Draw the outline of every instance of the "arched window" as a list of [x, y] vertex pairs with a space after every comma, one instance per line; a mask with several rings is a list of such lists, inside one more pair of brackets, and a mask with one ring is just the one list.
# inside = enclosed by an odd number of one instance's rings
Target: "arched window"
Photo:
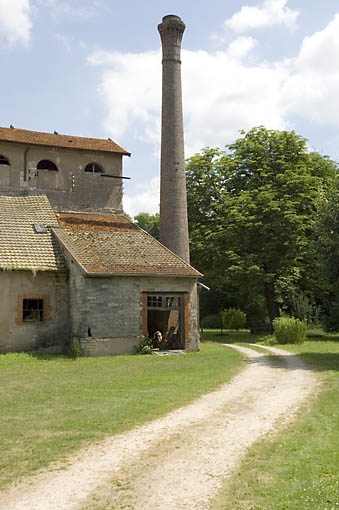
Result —
[[4, 157], [6, 156], [0, 155], [0, 165], [8, 165], [10, 164], [8, 158]]
[[104, 172], [102, 167], [96, 163], [92, 163], [94, 162], [90, 163], [85, 167], [85, 172], [96, 173], [102, 173]]
[[57, 167], [52, 161], [48, 160], [42, 160], [38, 162], [37, 169], [44, 170], [57, 171], [58, 169]]

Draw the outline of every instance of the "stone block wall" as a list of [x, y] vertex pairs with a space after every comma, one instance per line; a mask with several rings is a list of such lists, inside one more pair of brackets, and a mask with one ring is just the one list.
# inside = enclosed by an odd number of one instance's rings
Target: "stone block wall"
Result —
[[[39, 272], [35, 274], [30, 271], [0, 271], [0, 352], [13, 352], [41, 350], [45, 349], [51, 352], [60, 352], [64, 350], [65, 343], [69, 337], [70, 328], [69, 315], [68, 283], [66, 273], [48, 272]], [[23, 317], [23, 299], [43, 299], [43, 322], [24, 322]]]
[[153, 292], [171, 292], [182, 293], [185, 298], [185, 327], [187, 334], [185, 341], [185, 349], [194, 351], [199, 349], [198, 308], [196, 283], [194, 278], [185, 278], [126, 276], [92, 277], [85, 276], [75, 262], [68, 261], [71, 267], [70, 278], [70, 307], [72, 335], [80, 339], [84, 355], [104, 355], [134, 353], [144, 331], [146, 317], [143, 296]]

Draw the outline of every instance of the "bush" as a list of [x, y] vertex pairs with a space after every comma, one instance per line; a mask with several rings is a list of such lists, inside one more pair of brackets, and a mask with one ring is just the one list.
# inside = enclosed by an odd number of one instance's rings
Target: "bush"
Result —
[[139, 344], [137, 348], [137, 354], [153, 354], [153, 348], [152, 341], [150, 338], [146, 337], [141, 337]]
[[244, 328], [246, 324], [246, 314], [239, 309], [231, 308], [228, 309], [223, 311], [222, 314], [222, 323], [224, 328], [227, 329], [233, 329], [237, 331], [241, 328]]
[[301, 321], [295, 318], [281, 317], [282, 318], [277, 318], [273, 321], [274, 333], [276, 339], [278, 344], [299, 344], [303, 343], [306, 339], [307, 333], [307, 325], [306, 321]]

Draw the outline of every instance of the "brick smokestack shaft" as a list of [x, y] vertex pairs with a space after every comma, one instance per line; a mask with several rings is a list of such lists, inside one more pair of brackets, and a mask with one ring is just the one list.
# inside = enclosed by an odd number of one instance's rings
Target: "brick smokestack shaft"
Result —
[[160, 197], [160, 241], [167, 247], [184, 260], [189, 262], [189, 247], [185, 166], [181, 77], [181, 62], [180, 57], [182, 37], [186, 26], [178, 16], [170, 15], [164, 17], [158, 27], [162, 43], [162, 116], [161, 139], [161, 174]]

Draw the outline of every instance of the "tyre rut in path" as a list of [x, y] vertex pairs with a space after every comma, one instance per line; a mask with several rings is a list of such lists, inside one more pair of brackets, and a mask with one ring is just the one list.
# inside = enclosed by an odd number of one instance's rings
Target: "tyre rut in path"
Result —
[[35, 476], [13, 485], [0, 494], [0, 509], [13, 510], [61, 510], [100, 508], [163, 509], [207, 509], [210, 500], [233, 473], [252, 444], [266, 434], [273, 434], [277, 427], [291, 421], [300, 406], [314, 391], [318, 382], [314, 373], [309, 370], [297, 356], [272, 347], [265, 349], [284, 358], [286, 368], [280, 368], [271, 364], [267, 353], [233, 345], [229, 345], [249, 358], [248, 364], [230, 383], [159, 419], [85, 448], [70, 458], [66, 467], [55, 465], [52, 471], [45, 470]]

